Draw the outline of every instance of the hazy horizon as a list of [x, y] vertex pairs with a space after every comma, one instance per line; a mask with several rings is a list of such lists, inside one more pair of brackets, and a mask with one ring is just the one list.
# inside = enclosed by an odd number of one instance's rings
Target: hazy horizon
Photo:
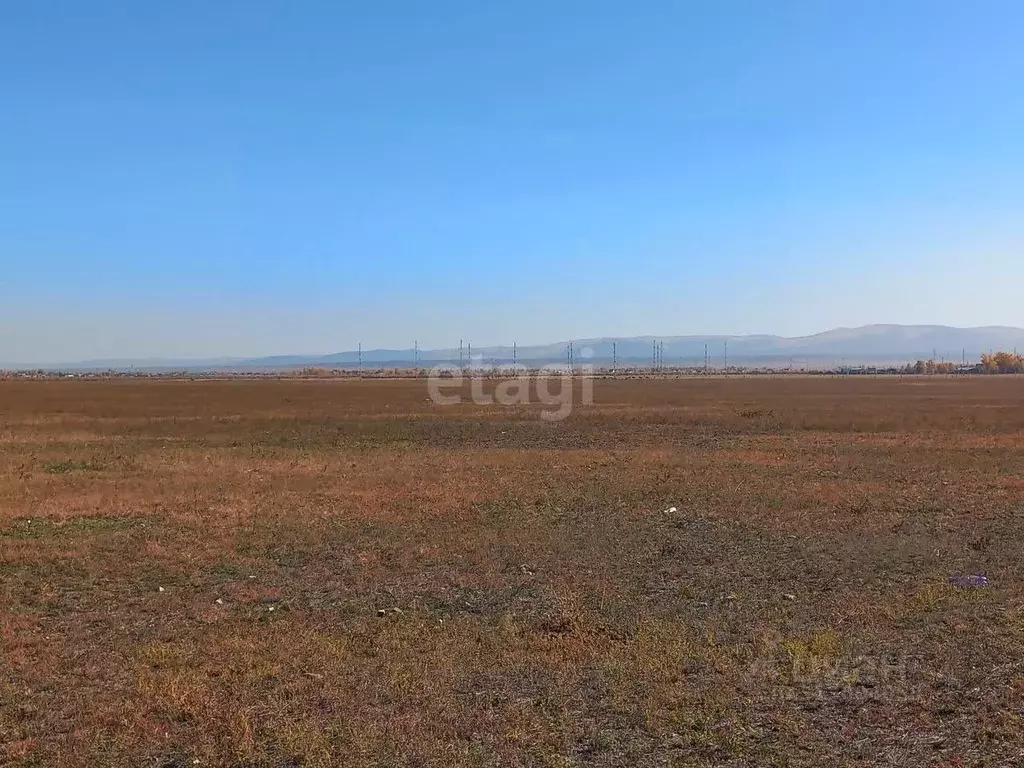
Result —
[[[561, 361], [568, 343], [575, 343], [579, 358], [645, 360], [651, 355], [651, 341], [658, 340], [667, 356], [677, 361], [701, 359], [707, 354], [716, 359], [726, 353], [722, 343], [730, 345], [733, 359], [750, 361], [799, 357], [819, 359], [833, 355], [837, 363], [847, 355], [865, 362], [924, 359], [931, 357], [974, 359], [986, 351], [1024, 349], [1024, 328], [1001, 326], [961, 328], [938, 325], [908, 325], [876, 324], [853, 328], [840, 327], [812, 334], [793, 337], [770, 334], [731, 335], [698, 334], [583, 337], [534, 343], [513, 342], [494, 344], [462, 338], [464, 357], [512, 359], [516, 349], [520, 360]], [[121, 357], [34, 361], [0, 361], [0, 367], [29, 368], [33, 365], [83, 367], [105, 365], [120, 368], [139, 366], [229, 367], [236, 364], [251, 365], [349, 364], [361, 360], [370, 363], [423, 361], [428, 364], [459, 359], [459, 343], [438, 347], [412, 346], [344, 348], [307, 352], [293, 350], [251, 357], [226, 355], [203, 358]]]
[[1020, 286], [1024, 277], [1024, 101], [1017, 97], [1024, 77], [1024, 5], [1008, 0], [838, 3], [813, 1], [704, 3], [526, 2], [505, 6], [445, 0], [427, 5], [400, 0], [359, 7], [300, 0], [286, 10], [261, 2], [142, 4], [113, 0], [102, 5], [15, 4], [3, 10], [0, 33], [5, 118], [0, 125], [0, 361], [25, 364], [116, 358], [192, 359], [326, 353], [353, 348], [449, 348], [461, 338], [492, 344], [532, 344], [594, 336], [777, 334], [790, 337], [874, 323], [1023, 326]]

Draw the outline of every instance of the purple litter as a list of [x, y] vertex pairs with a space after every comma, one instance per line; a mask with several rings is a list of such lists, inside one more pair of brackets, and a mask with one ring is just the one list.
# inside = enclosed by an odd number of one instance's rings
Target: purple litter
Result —
[[954, 586], [966, 589], [970, 589], [983, 588], [989, 586], [989, 581], [986, 575], [972, 574], [960, 575], [954, 576], [949, 579], [949, 583]]

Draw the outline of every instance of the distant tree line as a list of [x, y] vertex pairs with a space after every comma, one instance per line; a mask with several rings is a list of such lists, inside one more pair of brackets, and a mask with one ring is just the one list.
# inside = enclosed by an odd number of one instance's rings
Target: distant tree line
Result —
[[947, 374], [957, 372], [957, 364], [950, 362], [943, 362], [932, 360], [919, 360], [915, 363], [907, 366], [904, 372], [912, 374]]
[[[967, 371], [988, 374], [1007, 374], [1024, 373], [1024, 355], [1006, 352], [999, 352], [991, 354], [982, 354], [981, 363]], [[958, 364], [951, 362], [928, 360], [918, 360], [917, 362], [906, 366], [903, 373], [912, 374], [950, 374], [962, 369]]]
[[982, 355], [981, 364], [981, 368], [984, 373], [996, 373], [1000, 374], [1015, 373], [1024, 373], [1024, 356], [1015, 353], [1003, 352], [999, 352], [994, 354], [986, 354]]

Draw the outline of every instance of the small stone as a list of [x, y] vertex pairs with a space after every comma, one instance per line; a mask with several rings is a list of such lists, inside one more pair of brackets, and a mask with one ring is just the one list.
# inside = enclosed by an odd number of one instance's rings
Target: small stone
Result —
[[223, 605], [224, 603], [223, 599], [219, 598], [214, 602], [218, 605]]
[[159, 587], [158, 588], [158, 592], [162, 593], [165, 592], [165, 588], [161, 586]]
[[796, 599], [796, 595], [789, 593], [783, 593], [783, 598], [787, 600], [792, 601]]

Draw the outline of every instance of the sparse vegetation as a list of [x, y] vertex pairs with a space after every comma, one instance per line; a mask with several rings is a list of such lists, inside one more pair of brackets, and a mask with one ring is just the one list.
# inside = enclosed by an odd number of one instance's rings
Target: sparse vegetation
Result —
[[[21, 768], [155, 766], [714, 766], [1011, 765], [1020, 755], [1024, 682], [1024, 391], [1013, 377], [789, 378], [602, 380], [594, 388], [596, 403], [561, 422], [542, 422], [534, 406], [435, 406], [416, 380], [0, 381], [0, 763]], [[960, 591], [948, 583], [953, 573], [986, 573], [990, 588]]]

